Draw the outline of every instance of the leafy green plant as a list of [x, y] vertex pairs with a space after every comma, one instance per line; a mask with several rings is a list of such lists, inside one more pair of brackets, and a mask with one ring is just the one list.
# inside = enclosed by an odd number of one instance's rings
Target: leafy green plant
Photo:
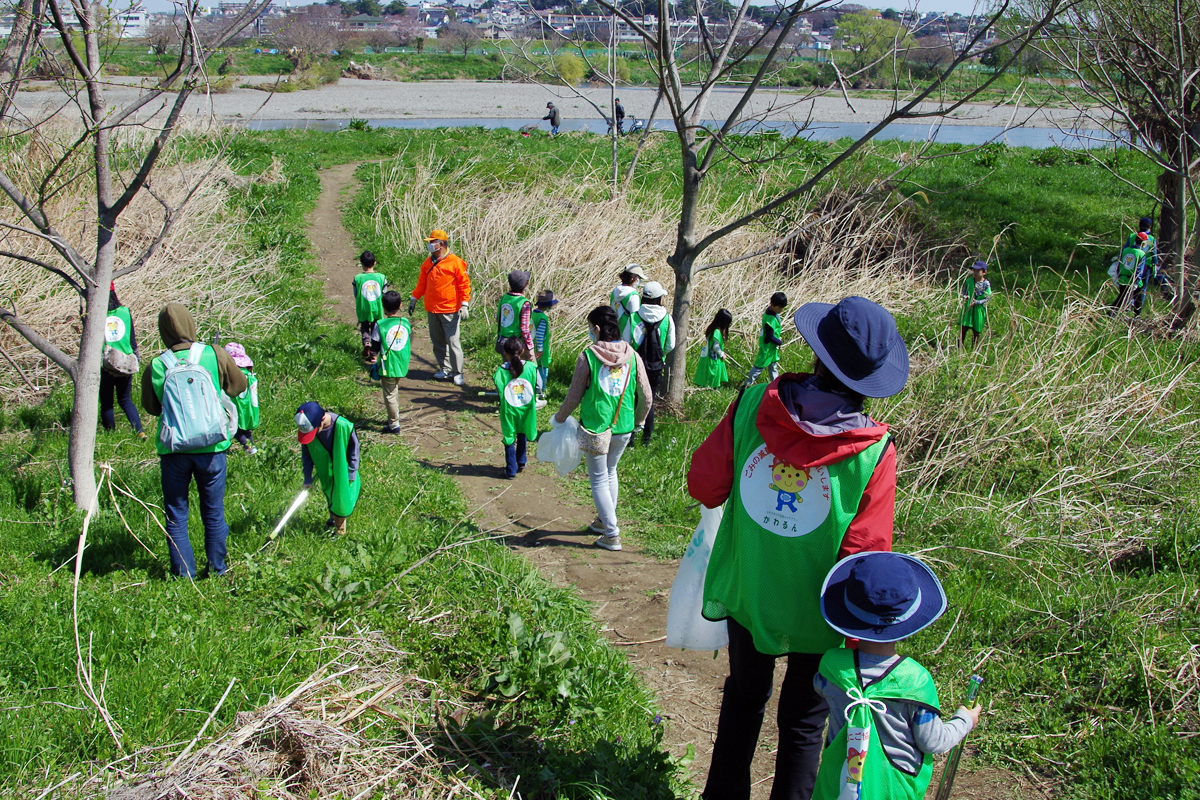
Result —
[[506, 697], [512, 698], [526, 693], [534, 698], [568, 700], [575, 694], [574, 685], [578, 679], [578, 666], [571, 651], [564, 643], [565, 635], [562, 631], [529, 632], [521, 616], [515, 612], [509, 616], [508, 624], [511, 643], [508, 654], [501, 667], [489, 680], [490, 687], [497, 689]]

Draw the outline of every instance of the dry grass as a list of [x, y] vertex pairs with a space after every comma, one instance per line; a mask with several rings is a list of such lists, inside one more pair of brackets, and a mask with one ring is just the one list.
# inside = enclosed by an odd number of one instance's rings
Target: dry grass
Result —
[[427, 800], [454, 797], [480, 797], [475, 783], [458, 775], [459, 769], [438, 754], [437, 728], [430, 722], [441, 718], [446, 700], [429, 691], [431, 683], [399, 669], [406, 656], [377, 632], [355, 631], [348, 635], [327, 637], [324, 644], [334, 655], [331, 661], [285, 696], [250, 712], [238, 713], [235, 722], [200, 748], [203, 730], [175, 756], [160, 748], [149, 748], [129, 755], [88, 775], [75, 774], [53, 790], [58, 797], [106, 797], [112, 800], [170, 800], [254, 798], [310, 800], [399, 797]]
[[[233, 173], [227, 163], [208, 159], [180, 164], [169, 151], [153, 178], [153, 192], [174, 207], [192, 190], [192, 199], [177, 215], [177, 222], [162, 246], [139, 271], [116, 281], [120, 300], [130, 307], [144, 357], [157, 351], [157, 312], [169, 301], [181, 302], [195, 313], [203, 335], [219, 331], [237, 335], [252, 327], [271, 326], [279, 321], [279, 305], [270, 301], [277, 274], [275, 257], [244, 258], [244, 220], [230, 212], [229, 194], [245, 190], [248, 180]], [[60, 278], [36, 266], [5, 258], [0, 285], [0, 302], [70, 355], [78, 348], [80, 303], [77, 295]], [[0, 356], [0, 399], [7, 403], [37, 401], [65, 377], [61, 371], [7, 326], [0, 326], [0, 348], [19, 368]], [[62, 236], [86, 255], [95, 239], [94, 182], [82, 157], [70, 163], [64, 173], [75, 177], [46, 207]], [[37, 183], [60, 151], [61, 140], [72, 132], [65, 126], [36, 131], [23, 145], [0, 153], [4, 171], [27, 189]], [[123, 215], [118, 228], [117, 270], [137, 259], [161, 228], [164, 209], [148, 192], [142, 192]], [[43, 260], [70, 271], [47, 243], [11, 230], [0, 230], [0, 248]], [[10, 204], [0, 205], [0, 221], [21, 225], [18, 211]], [[122, 145], [137, 153], [147, 134], [137, 131]], [[271, 170], [255, 180], [280, 181], [279, 170]]]

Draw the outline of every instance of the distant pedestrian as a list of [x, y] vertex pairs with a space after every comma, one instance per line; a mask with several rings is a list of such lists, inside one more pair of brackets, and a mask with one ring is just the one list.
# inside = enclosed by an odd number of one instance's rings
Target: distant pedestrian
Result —
[[732, 313], [727, 309], [721, 308], [705, 331], [705, 343], [701, 351], [694, 379], [695, 384], [702, 387], [717, 388], [729, 380], [724, 349], [732, 319]]
[[595, 541], [596, 546], [616, 552], [622, 549], [616, 512], [619, 493], [617, 467], [635, 429], [644, 423], [652, 397], [641, 359], [630, 344], [621, 340], [614, 311], [609, 306], [599, 306], [588, 314], [589, 333], [594, 343], [582, 351], [577, 359], [571, 384], [564, 400], [552, 421], [553, 425], [562, 425], [577, 407], [581, 408], [579, 436], [597, 515], [588, 529], [601, 534]]
[[640, 297], [637, 290], [641, 282], [645, 280], [646, 276], [641, 266], [635, 263], [630, 263], [624, 267], [619, 275], [619, 283], [612, 291], [610, 295], [610, 304], [617, 316], [618, 326], [623, 341], [630, 342], [632, 320], [640, 306]]
[[666, 364], [666, 359], [676, 344], [675, 323], [662, 304], [666, 291], [659, 282], [649, 281], [643, 288], [640, 308], [633, 318], [631, 341], [643, 362], [651, 392], [649, 412], [644, 424], [642, 444], [649, 444], [652, 436], [655, 414], [654, 401]]
[[552, 360], [550, 312], [558, 302], [552, 290], [546, 289], [537, 296], [536, 309], [531, 316], [531, 322], [533, 329], [535, 355], [537, 363], [537, 379], [535, 390], [537, 396], [536, 409], [543, 408], [547, 402], [545, 396], [548, 383], [549, 370]]
[[[114, 396], [138, 438], [143, 441], [147, 438], [131, 394], [133, 376], [137, 371], [139, 355], [136, 333], [130, 310], [120, 302], [115, 287], [115, 283], [110, 283], [110, 290], [103, 348], [99, 393], [102, 427], [107, 430], [115, 430]], [[109, 364], [117, 359], [104, 357], [110, 349], [129, 357], [124, 359], [127, 365], [122, 365], [119, 371]]]
[[616, 98], [614, 102], [614, 114], [616, 122], [618, 134], [623, 136], [624, 132], [623, 128], [626, 114], [619, 98]]
[[768, 374], [769, 381], [774, 381], [779, 375], [780, 349], [783, 345], [782, 336], [782, 326], [779, 316], [787, 306], [789, 300], [784, 292], [776, 292], [771, 296], [769, 305], [762, 317], [758, 338], [758, 349], [753, 364], [743, 386], [748, 387], [755, 383], [758, 377], [766, 369]]
[[968, 330], [973, 333], [972, 348], [977, 343], [987, 325], [987, 304], [993, 293], [990, 283], [987, 279], [987, 262], [977, 259], [970, 268], [970, 274], [962, 282], [961, 293], [964, 305], [960, 317], [960, 345], [965, 346]]
[[549, 120], [551, 128], [550, 132], [553, 137], [558, 135], [561, 122], [561, 114], [558, 108], [552, 102], [548, 102], [546, 106], [548, 112], [546, 116], [542, 118], [544, 122]]
[[253, 443], [253, 431], [260, 425], [260, 417], [258, 379], [253, 370], [254, 365], [252, 360], [246, 353], [243, 345], [235, 342], [229, 342], [223, 347], [247, 379], [247, 389], [233, 399], [238, 413], [238, 428], [233, 439], [242, 445], [247, 454], [254, 455], [258, 452]]
[[353, 423], [344, 417], [324, 410], [317, 402], [309, 401], [300, 406], [295, 416], [302, 458], [303, 486], [308, 490], [315, 479], [327, 498], [330, 515], [325, 526], [337, 535], [345, 534], [347, 520], [353, 513], [360, 495], [361, 483], [359, 479], [360, 445]]
[[402, 300], [400, 293], [388, 290], [382, 298], [384, 317], [376, 323], [371, 338], [372, 351], [378, 354], [377, 364], [387, 421], [382, 433], [393, 434], [400, 432], [399, 409], [399, 381], [408, 374], [411, 352], [411, 322], [400, 315]]
[[522, 270], [512, 270], [507, 277], [509, 291], [499, 299], [497, 306], [497, 334], [494, 351], [503, 356], [503, 344], [509, 338], [517, 338], [526, 344], [526, 350], [521, 356], [526, 359], [532, 358], [534, 347], [531, 319], [532, 305], [524, 293], [530, 279], [530, 273]]
[[198, 341], [197, 326], [190, 312], [181, 304], [169, 303], [158, 315], [158, 329], [166, 350], [150, 362], [142, 375], [142, 406], [149, 414], [160, 417], [155, 446], [159, 455], [171, 574], [194, 579], [197, 571], [187, 529], [190, 483], [195, 479], [204, 531], [208, 574], [223, 574], [226, 570], [226, 543], [228, 532], [224, 509], [227, 469], [226, 453], [237, 422], [229, 417], [236, 414], [232, 399], [246, 391], [248, 384], [245, 376], [224, 348], [216, 348]]
[[512, 479], [525, 468], [528, 440], [537, 436], [537, 418], [535, 402], [536, 362], [524, 359], [528, 356], [525, 344], [520, 337], [514, 336], [503, 340], [500, 349], [506, 360], [494, 373], [493, 378], [499, 397], [502, 440], [505, 450], [505, 478]]
[[1113, 314], [1127, 307], [1131, 307], [1135, 316], [1139, 316], [1143, 307], [1147, 282], [1148, 262], [1152, 252], [1149, 234], [1140, 230], [1130, 237], [1116, 262], [1114, 280], [1118, 288], [1118, 293], [1111, 306], [1109, 313]]
[[383, 316], [381, 299], [387, 285], [386, 276], [375, 271], [376, 260], [372, 251], [364, 251], [359, 258], [362, 272], [353, 278], [353, 293], [362, 344], [362, 359], [369, 365], [375, 363], [370, 348], [370, 336], [376, 321]]
[[427, 315], [431, 341], [439, 369], [432, 377], [437, 380], [451, 380], [456, 385], [463, 386], [463, 355], [460, 338], [460, 322], [468, 319], [471, 288], [466, 263], [449, 249], [447, 232], [436, 228], [425, 241], [430, 254], [421, 265], [418, 281], [410, 298], [408, 310], [412, 316], [418, 299], [423, 298]]

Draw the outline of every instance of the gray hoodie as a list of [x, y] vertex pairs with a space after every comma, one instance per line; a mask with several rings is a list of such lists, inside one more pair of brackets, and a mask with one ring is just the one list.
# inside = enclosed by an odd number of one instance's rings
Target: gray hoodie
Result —
[[640, 427], [644, 422], [650, 408], [649, 403], [652, 393], [646, 374], [646, 370], [641, 358], [628, 343], [619, 340], [596, 342], [581, 352], [577, 359], [571, 384], [566, 396], [555, 417], [556, 422], [563, 423], [579, 405], [592, 381], [591, 369], [586, 353], [590, 350], [602, 364], [611, 367], [620, 366], [635, 358], [637, 386], [634, 417], [635, 425]]

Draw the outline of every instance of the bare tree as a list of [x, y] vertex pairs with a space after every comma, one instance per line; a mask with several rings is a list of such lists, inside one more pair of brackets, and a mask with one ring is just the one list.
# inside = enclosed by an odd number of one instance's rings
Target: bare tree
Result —
[[[68, 7], [59, 0], [44, 0], [44, 15], [30, 16], [36, 29], [45, 17], [49, 32], [58, 40], [68, 76], [59, 84], [70, 100], [57, 116], [65, 119], [67, 108], [77, 109], [79, 126], [63, 140], [43, 135], [49, 155], [42, 164], [0, 169], [0, 192], [17, 213], [20, 223], [0, 222], [8, 236], [0, 256], [38, 266], [61, 279], [80, 297], [80, 336], [77, 354], [65, 353], [37, 330], [46, 320], [25, 319], [9, 300], [0, 298], [0, 318], [69, 376], [74, 388], [67, 463], [73, 480], [73, 498], [78, 508], [89, 508], [96, 491], [94, 461], [100, 369], [110, 280], [138, 271], [162, 245], [190, 194], [174, 207], [151, 189], [151, 178], [165, 148], [175, 131], [188, 98], [206, 82], [205, 64], [207, 57], [263, 12], [269, 0], [256, 0], [228, 19], [216, 35], [204, 39], [195, 26], [199, 0], [178, 6], [183, 46], [172, 70], [122, 107], [111, 105], [103, 75], [104, 0], [73, 0]], [[142, 191], [151, 194], [163, 209], [160, 222], [148, 247], [117, 264], [121, 216]], [[95, 217], [73, 241], [59, 229], [59, 220], [54, 219], [53, 201], [79, 184], [83, 162], [94, 181]], [[9, 103], [1, 120], [7, 136], [20, 137], [44, 125], [44, 121], [25, 119]], [[44, 258], [27, 255], [36, 249], [22, 245], [18, 240], [46, 245], [53, 254]], [[43, 58], [52, 58], [44, 37], [35, 44]], [[7, 85], [17, 89], [25, 76], [17, 71]], [[150, 136], [122, 135], [132, 128], [151, 132]]]
[[447, 48], [446, 52], [461, 51], [464, 57], [468, 55], [471, 48], [480, 42], [482, 37], [475, 25], [462, 22], [451, 22], [438, 32], [439, 42]]
[[[596, 0], [606, 11], [620, 19], [641, 37], [675, 127], [679, 147], [682, 200], [674, 250], [667, 260], [675, 275], [672, 313], [679, 342], [687, 342], [694, 277], [701, 271], [734, 262], [703, 263], [700, 256], [717, 241], [744, 226], [761, 221], [786, 220], [789, 209], [840, 168], [888, 125], [902, 120], [934, 118], [949, 114], [991, 86], [1016, 56], [1075, 0], [1045, 0], [1044, 11], [993, 45], [1007, 47], [1012, 54], [988, 80], [955, 98], [944, 97], [948, 78], [974, 53], [989, 29], [1006, 15], [1013, 0], [1000, 0], [989, 18], [980, 20], [967, 48], [936, 73], [925, 87], [902, 98], [896, 91], [889, 112], [866, 132], [796, 186], [783, 191], [765, 203], [710, 231], [699, 230], [698, 223], [702, 186], [718, 162], [735, 157], [748, 168], [759, 168], [765, 160], [735, 155], [727, 138], [763, 123], [770, 112], [777, 116], [810, 100], [824, 89], [776, 102], [768, 110], [750, 114], [751, 102], [759, 88], [772, 80], [783, 65], [781, 55], [796, 23], [804, 16], [833, 4], [828, 0], [803, 0], [776, 7], [757, 35], [761, 43], [746, 47], [741, 55], [733, 51], [746, 25], [750, 0], [744, 0], [717, 36], [702, 16], [696, 19], [700, 56], [690, 62], [679, 54], [673, 7], [669, 0], [657, 0], [657, 26], [647, 26], [615, 0]], [[711, 126], [708, 120], [714, 90], [734, 73], [750, 69], [750, 80], [723, 121]], [[679, 346], [670, 354], [667, 396], [677, 406], [682, 404], [687, 372], [687, 346]], [[902, 42], [861, 67], [857, 74], [838, 74], [843, 96], [846, 82], [886, 64], [897, 73], [903, 62]], [[793, 152], [785, 146], [765, 158], [786, 158]], [[751, 63], [747, 56], [769, 41], [764, 53]], [[689, 86], [683, 76], [699, 70], [698, 83]], [[738, 260], [763, 255], [777, 248], [779, 241], [769, 249], [741, 256]], [[780, 241], [797, 232], [794, 227]]]
[[156, 15], [151, 18], [148, 28], [147, 42], [154, 54], [163, 55], [178, 47], [181, 41], [180, 30], [174, 18], [163, 15]]
[[337, 25], [341, 17], [340, 11], [335, 7], [312, 5], [304, 11], [289, 15], [282, 26], [274, 33], [272, 38], [278, 48], [287, 50], [298, 69], [307, 68], [316, 56], [328, 53], [339, 45]]
[[1136, 186], [1161, 205], [1159, 237], [1179, 277], [1177, 301], [1181, 308], [1188, 302], [1186, 256], [1195, 232], [1189, 226], [1188, 209], [1200, 214], [1197, 180], [1200, 176], [1200, 0], [1166, 0], [1154, 3], [1138, 3], [1131, 0], [1094, 0], [1071, 10], [1062, 27], [1036, 44], [1058, 67], [1072, 72], [1085, 99], [1081, 102], [1074, 94], [1063, 94], [1089, 122], [1106, 131], [1109, 136], [1148, 156], [1161, 170], [1155, 193]]

